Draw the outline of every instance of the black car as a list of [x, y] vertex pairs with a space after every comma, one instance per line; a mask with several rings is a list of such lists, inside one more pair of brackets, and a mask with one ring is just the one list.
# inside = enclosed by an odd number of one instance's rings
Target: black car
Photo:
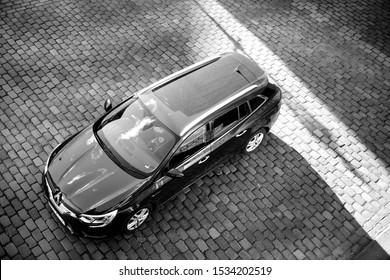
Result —
[[250, 153], [257, 149], [275, 121], [280, 111], [282, 94], [277, 86], [268, 82], [267, 74], [247, 57], [237, 53], [227, 53], [201, 62], [175, 73], [137, 93], [112, 109], [108, 99], [104, 106], [107, 112], [94, 123], [56, 147], [48, 158], [43, 174], [43, 189], [51, 207], [60, 221], [73, 233], [90, 237], [104, 237], [120, 230], [127, 233], [139, 227], [156, 208], [235, 153], [239, 152]]

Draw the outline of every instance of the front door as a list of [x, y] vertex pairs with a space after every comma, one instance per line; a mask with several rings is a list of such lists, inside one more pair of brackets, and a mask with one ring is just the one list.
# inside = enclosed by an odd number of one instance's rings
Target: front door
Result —
[[166, 171], [174, 169], [182, 173], [184, 176], [177, 178], [172, 178], [171, 176], [165, 175], [156, 181], [154, 187], [157, 191], [152, 195], [157, 204], [160, 204], [172, 197], [204, 175], [210, 170], [210, 162], [211, 164], [210, 156], [211, 146], [209, 142], [209, 131], [205, 125], [191, 134], [181, 145], [176, 151], [168, 164]]

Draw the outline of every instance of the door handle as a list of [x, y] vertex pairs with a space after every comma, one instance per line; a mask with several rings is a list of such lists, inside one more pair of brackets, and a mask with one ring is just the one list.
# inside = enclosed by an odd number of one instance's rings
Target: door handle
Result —
[[247, 130], [245, 130], [241, 132], [236, 135], [236, 137], [239, 137], [246, 133]]
[[201, 164], [208, 160], [209, 156], [207, 156], [205, 157], [198, 162], [198, 164]]

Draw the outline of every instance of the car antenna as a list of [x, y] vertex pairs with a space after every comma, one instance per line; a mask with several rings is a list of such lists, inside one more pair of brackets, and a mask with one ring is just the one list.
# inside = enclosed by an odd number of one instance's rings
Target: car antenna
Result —
[[242, 76], [248, 81], [246, 82], [250, 82], [243, 74], [240, 70], [239, 67], [240, 69], [241, 64], [240, 64], [233, 70], [238, 73]]

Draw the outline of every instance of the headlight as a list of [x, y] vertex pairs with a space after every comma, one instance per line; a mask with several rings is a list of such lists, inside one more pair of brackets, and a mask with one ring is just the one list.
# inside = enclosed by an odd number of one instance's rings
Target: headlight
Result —
[[107, 225], [112, 222], [112, 221], [115, 217], [118, 211], [119, 210], [116, 210], [109, 213], [102, 215], [89, 215], [81, 214], [79, 217], [79, 219], [83, 222], [87, 224], [92, 228], [103, 227]]

